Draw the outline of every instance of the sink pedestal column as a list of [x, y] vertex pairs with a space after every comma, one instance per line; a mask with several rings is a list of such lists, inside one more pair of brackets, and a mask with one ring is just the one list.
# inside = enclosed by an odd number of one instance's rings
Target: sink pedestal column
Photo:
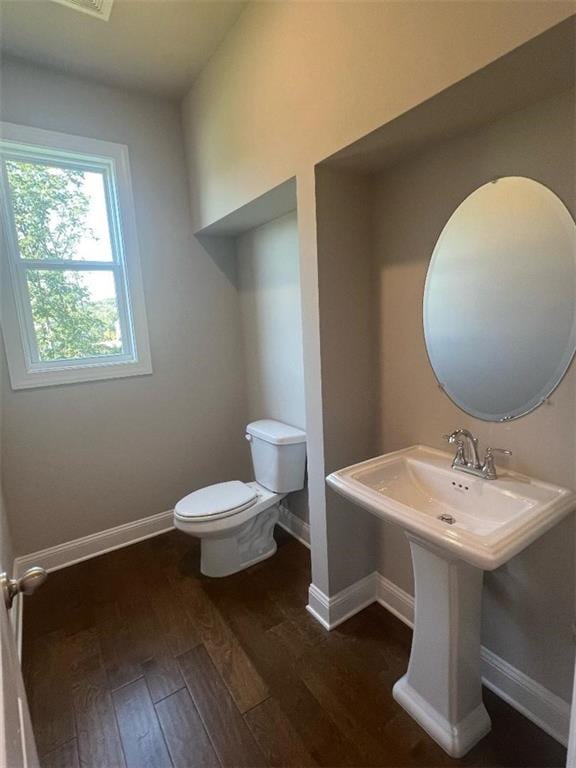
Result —
[[393, 690], [394, 698], [448, 754], [454, 757], [462, 757], [491, 729], [491, 722], [482, 700], [480, 666], [480, 648], [481, 606], [483, 571], [474, 567], [438, 548], [408, 534], [415, 576], [415, 623], [411, 654], [407, 674], [396, 683]]

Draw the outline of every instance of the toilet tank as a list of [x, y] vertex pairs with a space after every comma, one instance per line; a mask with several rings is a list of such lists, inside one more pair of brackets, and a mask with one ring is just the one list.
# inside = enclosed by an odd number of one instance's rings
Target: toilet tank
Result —
[[266, 419], [253, 422], [246, 427], [246, 438], [250, 443], [252, 460], [256, 481], [265, 488], [276, 493], [287, 493], [304, 488], [306, 460], [306, 434], [301, 430], [278, 421]]

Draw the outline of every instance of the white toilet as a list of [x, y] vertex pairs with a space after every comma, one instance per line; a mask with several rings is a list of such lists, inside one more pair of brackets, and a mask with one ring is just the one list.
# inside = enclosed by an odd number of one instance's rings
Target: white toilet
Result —
[[244, 569], [273, 555], [277, 549], [273, 531], [279, 515], [278, 503], [286, 494], [304, 488], [306, 456], [306, 434], [301, 430], [274, 420], [261, 420], [249, 424], [246, 429], [246, 438], [250, 443], [255, 481], [248, 483], [237, 481], [224, 482], [205, 487], [186, 496], [175, 505], [174, 523], [179, 530], [201, 539], [201, 573], [211, 577], [223, 577]]

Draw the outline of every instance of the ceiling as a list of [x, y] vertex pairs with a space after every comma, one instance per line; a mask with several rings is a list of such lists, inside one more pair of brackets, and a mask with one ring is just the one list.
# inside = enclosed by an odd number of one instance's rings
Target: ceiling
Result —
[[0, 48], [3, 56], [9, 55], [51, 68], [109, 84], [144, 90], [171, 97], [183, 96], [247, 3], [239, 0], [114, 0], [109, 22], [46, 0], [0, 0]]

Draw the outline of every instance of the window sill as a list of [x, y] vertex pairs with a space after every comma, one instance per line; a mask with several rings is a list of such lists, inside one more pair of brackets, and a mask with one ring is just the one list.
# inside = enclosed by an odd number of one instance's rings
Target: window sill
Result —
[[49, 370], [10, 372], [11, 386], [13, 390], [41, 388], [52, 386], [108, 380], [152, 374], [152, 366], [150, 361], [135, 362], [120, 362], [88, 365], [82, 366], [78, 365]]

